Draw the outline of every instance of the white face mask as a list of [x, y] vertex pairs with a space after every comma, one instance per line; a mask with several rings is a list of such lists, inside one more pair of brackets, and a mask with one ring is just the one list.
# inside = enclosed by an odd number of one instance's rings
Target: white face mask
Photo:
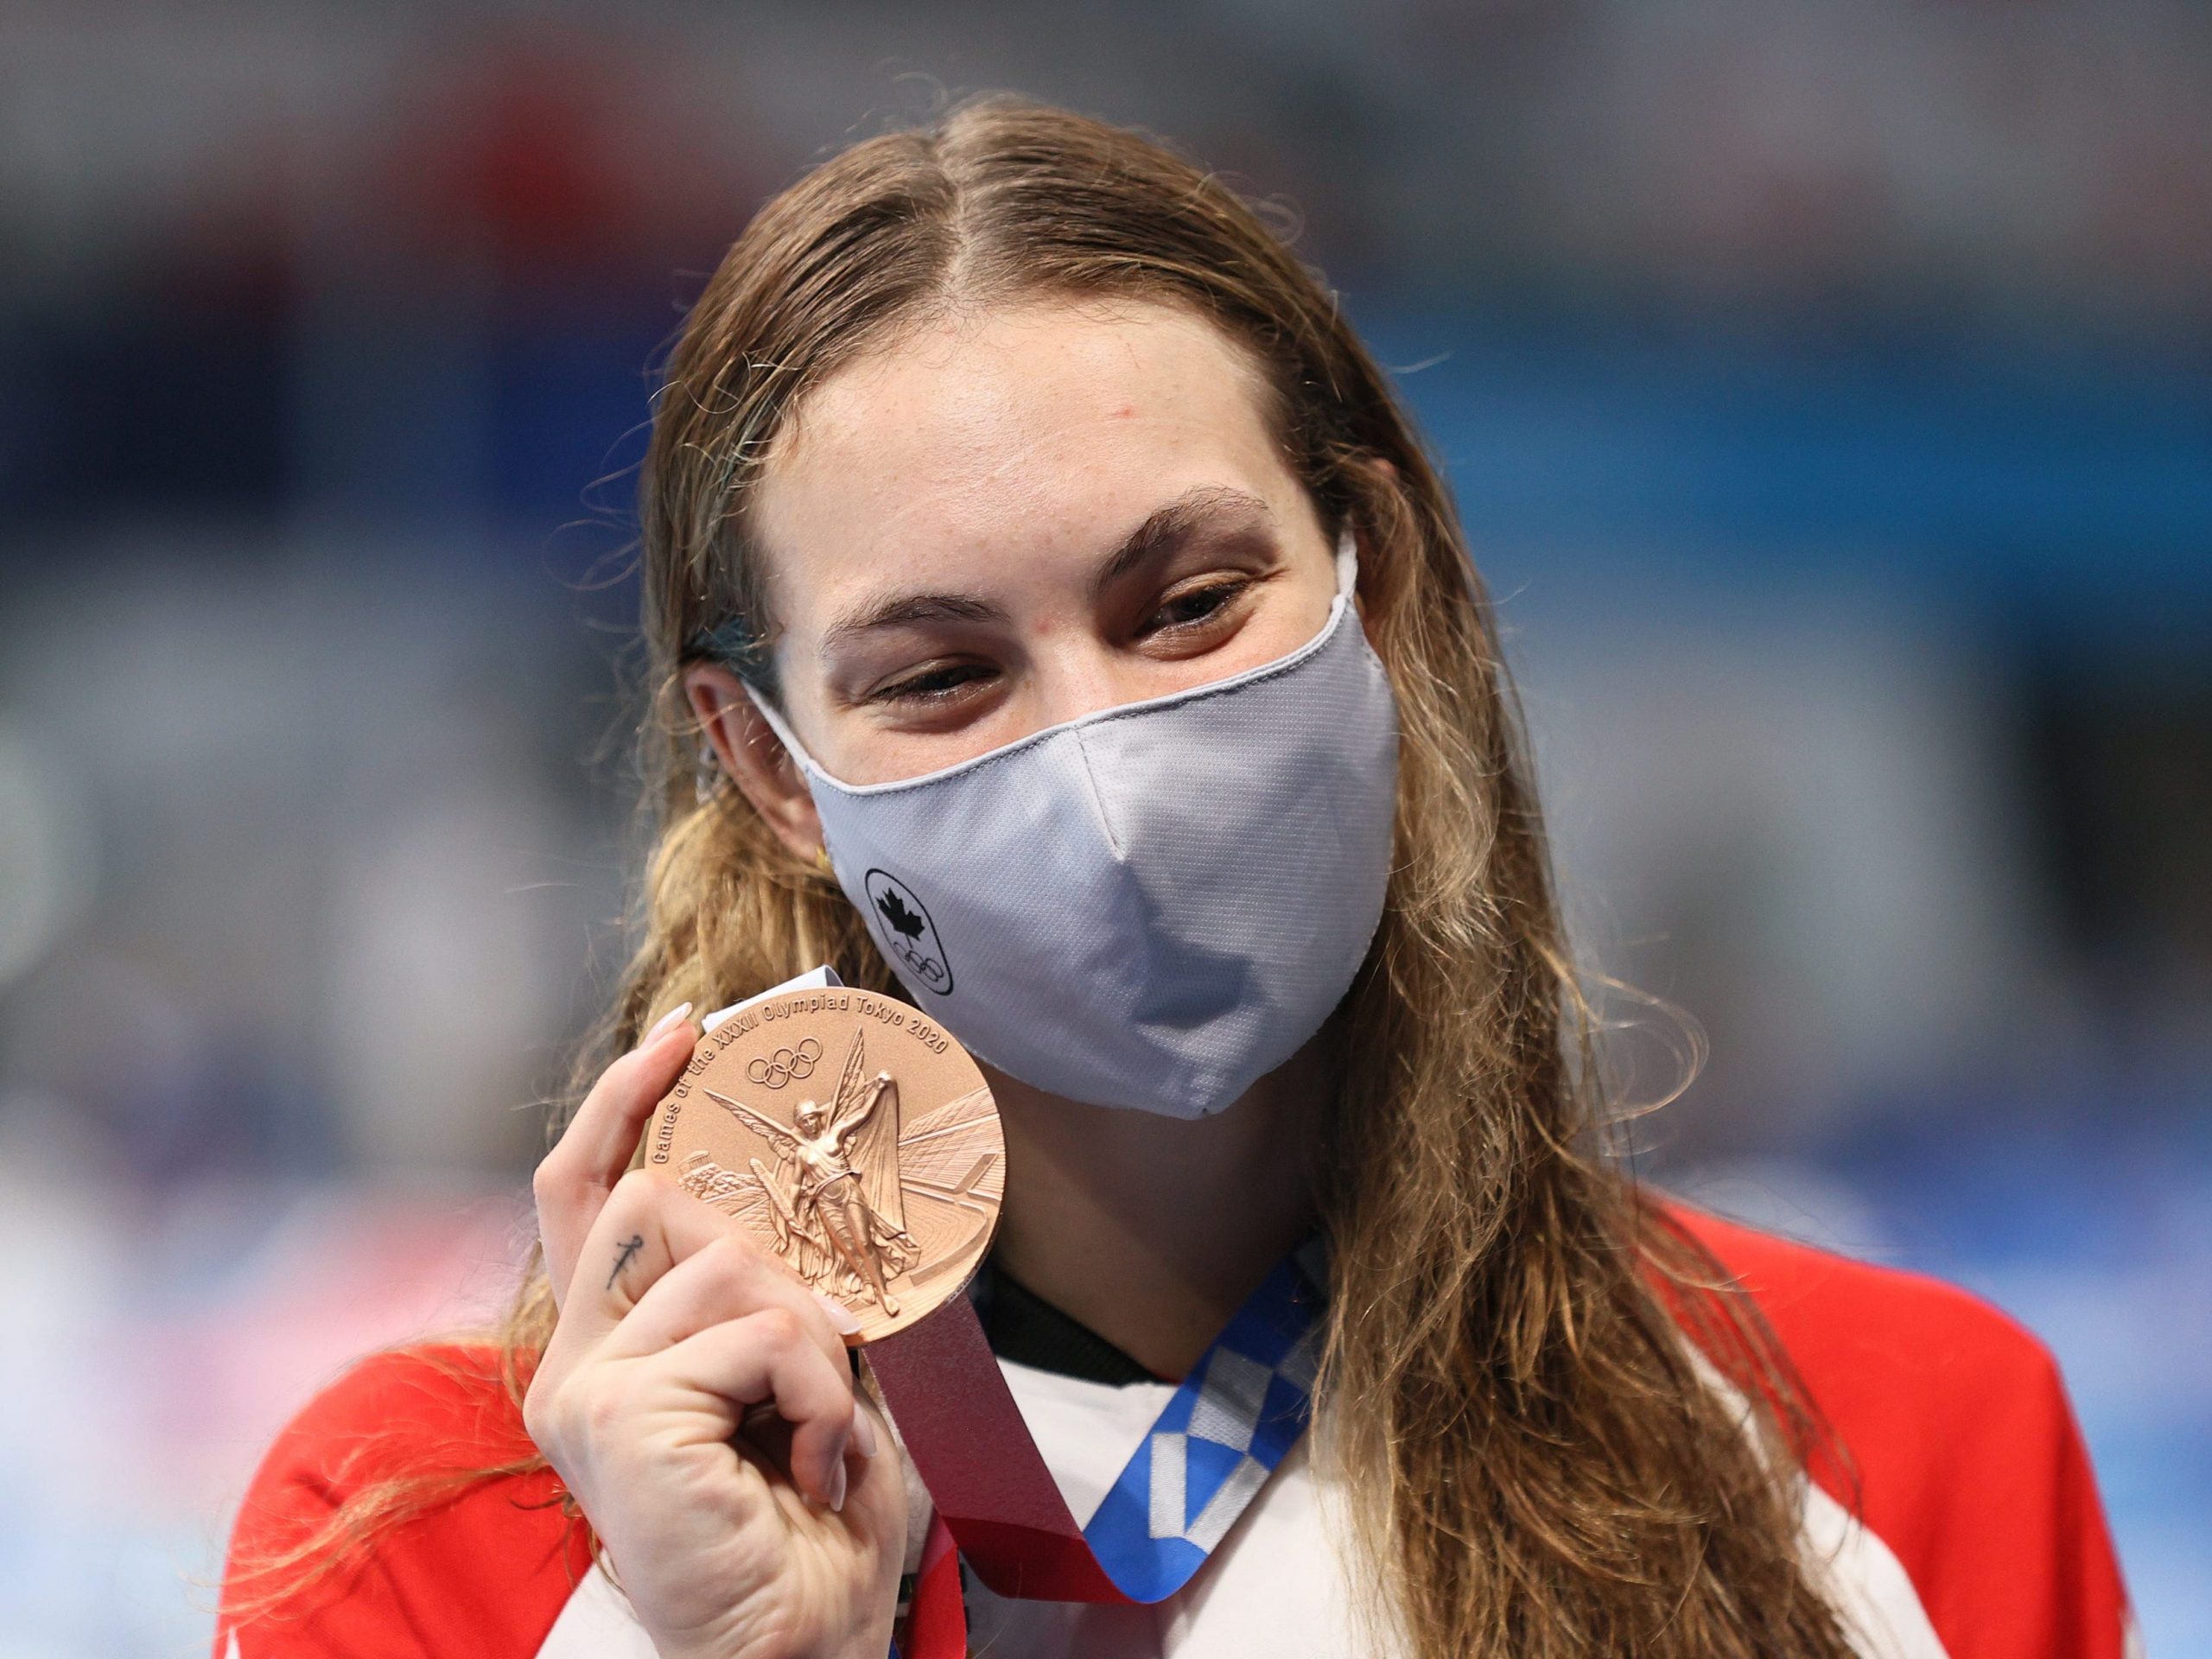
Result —
[[1222, 1109], [1313, 1036], [1350, 987], [1380, 919], [1393, 848], [1397, 722], [1392, 691], [1352, 607], [1354, 543], [1347, 530], [1337, 552], [1338, 593], [1317, 637], [1279, 659], [1209, 684], [1084, 715], [922, 777], [863, 786], [833, 779], [806, 754], [774, 710], [753, 700], [807, 777], [837, 878], [913, 998], [981, 1058], [1033, 1086], [1080, 1101], [1195, 1118]]

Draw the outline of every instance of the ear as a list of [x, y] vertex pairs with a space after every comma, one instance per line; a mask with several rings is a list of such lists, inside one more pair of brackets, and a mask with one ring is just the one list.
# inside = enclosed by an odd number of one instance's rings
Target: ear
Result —
[[[1368, 463], [1395, 487], [1399, 480], [1399, 470], [1388, 457], [1375, 455], [1368, 457]], [[1355, 613], [1369, 633], [1370, 647], [1376, 645], [1374, 630], [1369, 617], [1366, 605], [1356, 585], [1353, 598]]]
[[780, 840], [803, 863], [816, 864], [824, 844], [820, 821], [803, 774], [754, 703], [737, 674], [717, 664], [692, 664], [684, 669], [682, 678], [686, 697], [721, 766]]

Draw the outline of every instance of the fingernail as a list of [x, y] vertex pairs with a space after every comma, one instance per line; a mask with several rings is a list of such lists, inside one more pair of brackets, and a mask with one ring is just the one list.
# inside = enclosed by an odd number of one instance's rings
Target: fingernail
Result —
[[848, 1478], [845, 1465], [841, 1458], [833, 1466], [832, 1478], [830, 1484], [830, 1506], [833, 1511], [841, 1511], [847, 1495]]
[[824, 1294], [816, 1290], [810, 1292], [829, 1317], [834, 1329], [844, 1337], [856, 1334], [862, 1329], [856, 1317], [843, 1305]]
[[671, 1029], [688, 1014], [693, 1006], [692, 1001], [687, 1001], [664, 1014], [637, 1045], [641, 1048], [651, 1044]]
[[864, 1459], [872, 1459], [877, 1457], [880, 1448], [876, 1433], [866, 1412], [856, 1405], [854, 1417], [853, 1440]]

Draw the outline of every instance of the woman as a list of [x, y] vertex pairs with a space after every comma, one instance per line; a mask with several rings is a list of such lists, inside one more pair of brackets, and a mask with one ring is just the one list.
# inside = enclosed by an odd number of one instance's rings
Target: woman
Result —
[[[372, 1358], [309, 1406], [269, 1453], [238, 1522], [218, 1651], [806, 1656], [920, 1653], [1569, 1655], [2120, 1654], [2126, 1611], [2086, 1462], [2049, 1357], [2001, 1316], [1948, 1287], [1825, 1256], [1641, 1196], [1596, 1144], [1586, 1012], [1575, 992], [1494, 628], [1440, 479], [1331, 296], [1218, 182], [1141, 137], [1046, 108], [986, 99], [831, 159], [761, 210], [695, 306], [671, 363], [641, 487], [659, 839], [605, 1067], [537, 1173], [543, 1256], [497, 1336]], [[626, 1169], [713, 1007], [816, 968], [919, 1000], [976, 974], [938, 1014], [983, 1060], [1006, 1124], [1007, 1200], [978, 1300], [1039, 1450], [1080, 1513], [1274, 1264], [1319, 1232], [1328, 1294], [1311, 1431], [1263, 1482], [1189, 1585], [1154, 1605], [1013, 1600], [959, 1575], [887, 1422], [844, 1357], [850, 1315], [809, 1294], [673, 1180]], [[868, 886], [879, 843], [944, 889], [984, 943], [963, 958], [920, 893]]]

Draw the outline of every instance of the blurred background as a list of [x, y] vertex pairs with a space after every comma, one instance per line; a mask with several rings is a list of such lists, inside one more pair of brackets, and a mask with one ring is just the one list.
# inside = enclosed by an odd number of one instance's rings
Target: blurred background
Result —
[[[1000, 3], [654, 6], [140, 4], [0, 4], [0, 1656], [171, 1656], [202, 1650], [229, 1511], [268, 1436], [352, 1355], [497, 1305], [522, 1244], [540, 1109], [609, 980], [635, 844], [624, 792], [627, 506], [655, 353], [752, 209], [818, 156], [960, 91], [1007, 86], [1153, 129], [1302, 219], [1301, 235], [1427, 425], [1503, 610], [1578, 919], [1593, 960], [1681, 1006], [1712, 1042], [1700, 1078], [1642, 1131], [1652, 1174], [1750, 1219], [1962, 1281], [2024, 1319], [2057, 1351], [2082, 1414], [2152, 1653], [2212, 1653], [2212, 13], [2186, 1], [1773, 0], [1134, 2], [1052, 14]], [[1649, 1020], [1623, 1052], [1637, 1092], [1662, 1091], [1672, 1037]]]

